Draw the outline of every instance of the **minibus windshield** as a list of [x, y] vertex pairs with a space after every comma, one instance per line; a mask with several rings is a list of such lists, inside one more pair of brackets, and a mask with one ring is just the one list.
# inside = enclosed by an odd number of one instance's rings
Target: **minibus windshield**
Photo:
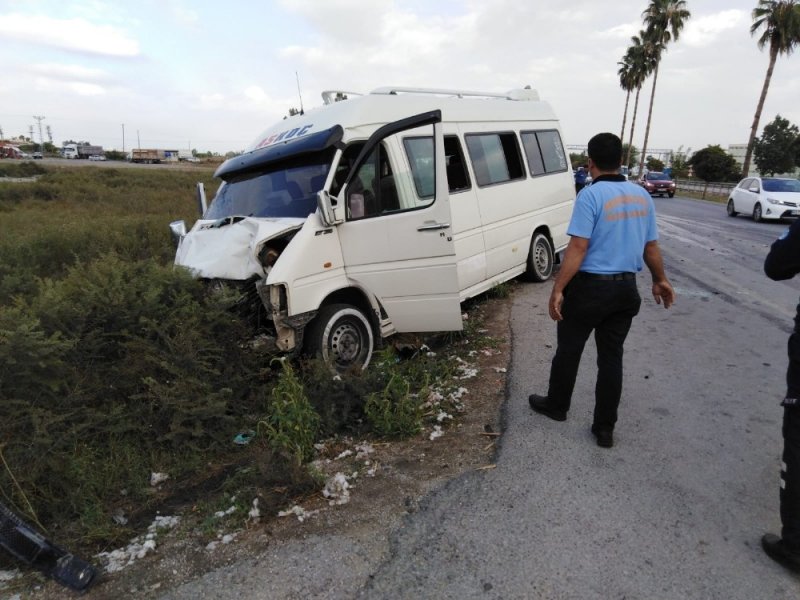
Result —
[[317, 206], [317, 193], [322, 189], [331, 165], [335, 149], [331, 148], [317, 153], [307, 154], [290, 161], [282, 161], [278, 164], [266, 166], [258, 170], [243, 174], [223, 182], [203, 218], [213, 220], [236, 216], [269, 218], [290, 217], [304, 218], [315, 211]]

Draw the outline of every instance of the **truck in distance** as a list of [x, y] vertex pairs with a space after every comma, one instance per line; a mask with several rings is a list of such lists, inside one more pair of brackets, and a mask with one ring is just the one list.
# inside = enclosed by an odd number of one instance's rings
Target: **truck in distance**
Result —
[[61, 153], [64, 158], [71, 159], [88, 159], [90, 156], [103, 155], [104, 152], [102, 146], [85, 143], [67, 143], [62, 146]]

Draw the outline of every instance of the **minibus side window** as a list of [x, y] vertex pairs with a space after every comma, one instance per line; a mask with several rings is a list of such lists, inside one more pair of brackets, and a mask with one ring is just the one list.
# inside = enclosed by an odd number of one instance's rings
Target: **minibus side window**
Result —
[[465, 139], [477, 182], [480, 187], [526, 178], [515, 133], [507, 133], [496, 133], [466, 134]]
[[339, 162], [336, 167], [336, 172], [332, 181], [330, 193], [334, 196], [338, 196], [340, 190], [353, 166], [355, 161], [363, 147], [365, 142], [361, 141], [352, 143], [345, 149]]
[[544, 130], [540, 131], [526, 131], [520, 132], [531, 175], [536, 176], [548, 173], [563, 172], [567, 170], [567, 162], [560, 136], [557, 130]]
[[353, 220], [372, 217], [401, 210], [398, 191], [393, 170], [389, 161], [387, 151], [383, 144], [379, 144], [360, 167], [347, 189], [347, 196], [346, 203], [348, 220]]
[[[431, 137], [404, 138], [403, 142], [411, 169], [416, 190], [419, 198], [433, 198], [435, 190], [435, 173], [433, 167], [434, 156], [433, 141]], [[454, 135], [444, 136], [444, 146], [446, 161], [446, 172], [449, 191], [453, 193], [469, 190], [471, 186], [459, 138]]]

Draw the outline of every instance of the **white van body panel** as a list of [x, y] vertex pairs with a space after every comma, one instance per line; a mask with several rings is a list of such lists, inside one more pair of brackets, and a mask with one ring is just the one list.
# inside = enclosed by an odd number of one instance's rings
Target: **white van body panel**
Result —
[[264, 242], [300, 228], [304, 225], [305, 219], [259, 219], [248, 217], [236, 222], [224, 225], [216, 221], [197, 221], [188, 235], [181, 240], [176, 255], [175, 264], [190, 269], [196, 277], [210, 279], [245, 280], [254, 276], [265, 276], [264, 267], [258, 262], [257, 255]]
[[[373, 293], [378, 299], [398, 332], [457, 330], [462, 328], [461, 311], [452, 309], [460, 304], [455, 246], [453, 242], [450, 206], [446, 179], [441, 177], [434, 201], [424, 208], [403, 211], [381, 217], [345, 222], [338, 227], [348, 277]], [[413, 206], [417, 199], [414, 191], [410, 167], [397, 159], [392, 166], [394, 182], [398, 183], [399, 206]], [[441, 136], [437, 136], [435, 149], [438, 164], [444, 164], [445, 154]], [[386, 144], [396, 157], [402, 156], [398, 147], [392, 148], [393, 139]], [[419, 135], [418, 131], [406, 131], [407, 135]]]

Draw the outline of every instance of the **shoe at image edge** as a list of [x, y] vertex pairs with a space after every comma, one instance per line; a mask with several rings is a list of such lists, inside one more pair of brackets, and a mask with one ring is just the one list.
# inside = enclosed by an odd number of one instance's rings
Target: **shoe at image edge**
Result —
[[788, 549], [782, 539], [776, 535], [769, 533], [763, 536], [761, 540], [762, 548], [769, 557], [791, 571], [800, 574], [800, 552]]

